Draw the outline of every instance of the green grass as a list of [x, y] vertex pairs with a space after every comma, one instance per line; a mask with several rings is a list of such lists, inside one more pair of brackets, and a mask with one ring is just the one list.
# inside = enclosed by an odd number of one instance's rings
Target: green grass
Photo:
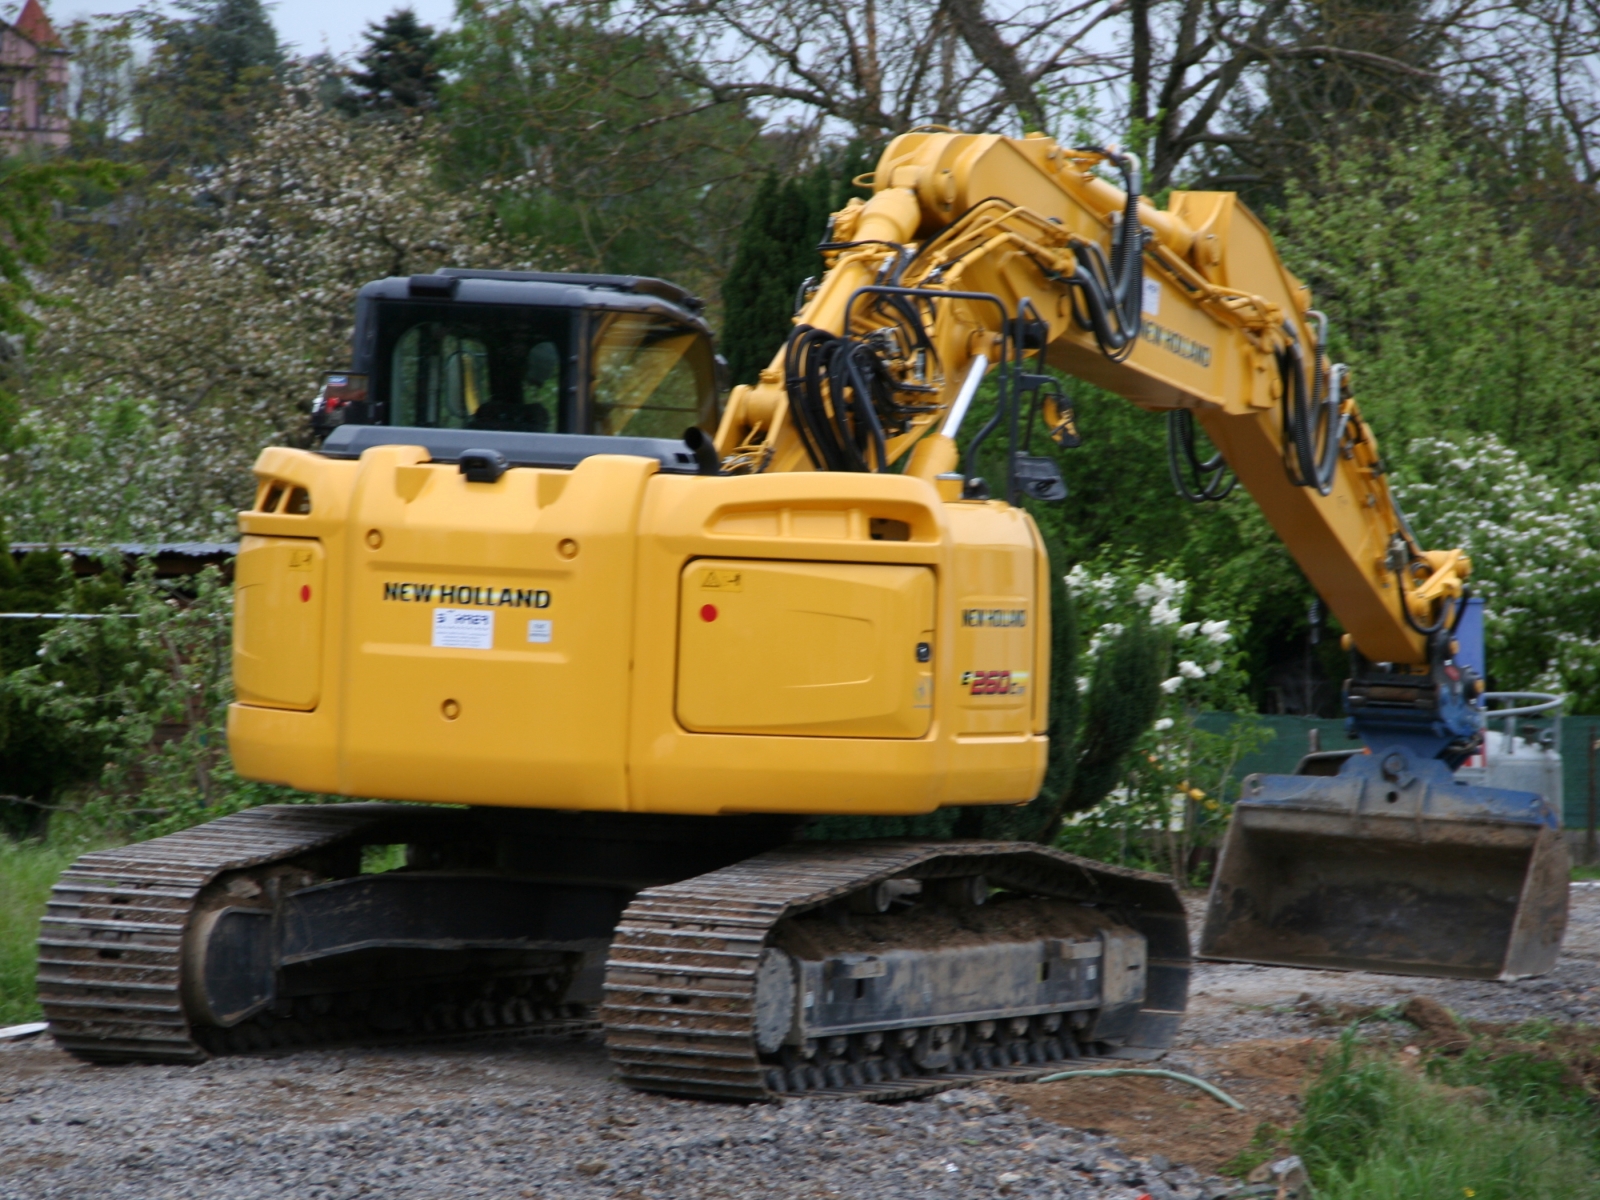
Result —
[[81, 843], [14, 842], [0, 834], [0, 1026], [40, 1019], [34, 986], [37, 928], [50, 888], [65, 867], [87, 847]]
[[1352, 1033], [1346, 1035], [1306, 1095], [1304, 1115], [1293, 1135], [1293, 1143], [1308, 1165], [1320, 1200], [1445, 1200], [1459, 1196], [1485, 1200], [1531, 1200], [1536, 1197], [1569, 1200], [1600, 1200], [1600, 1175], [1595, 1156], [1594, 1113], [1549, 1075], [1522, 1062], [1482, 1062], [1462, 1074], [1484, 1081], [1471, 1092], [1444, 1086], [1361, 1046]]
[[392, 845], [367, 845], [362, 847], [361, 874], [377, 874], [399, 869], [406, 865], [406, 854], [407, 848], [403, 843]]
[[1585, 881], [1600, 880], [1600, 863], [1574, 865], [1571, 869], [1571, 880], [1576, 881]]
[[1244, 1178], [1259, 1165], [1281, 1156], [1280, 1151], [1286, 1143], [1287, 1131], [1267, 1122], [1260, 1122], [1257, 1127], [1249, 1144], [1232, 1159], [1222, 1167], [1222, 1175], [1238, 1178]]

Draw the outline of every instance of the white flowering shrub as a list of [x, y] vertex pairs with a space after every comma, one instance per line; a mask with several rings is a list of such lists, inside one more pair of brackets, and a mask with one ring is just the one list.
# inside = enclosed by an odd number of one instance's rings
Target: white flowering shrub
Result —
[[453, 265], [526, 266], [534, 252], [505, 244], [496, 237], [486, 192], [452, 193], [437, 182], [434, 136], [416, 121], [357, 122], [323, 106], [313, 77], [283, 91], [275, 107], [260, 116], [252, 147], [217, 172], [155, 188], [140, 202], [179, 231], [150, 241], [157, 247], [134, 273], [107, 282], [86, 265], [49, 288], [62, 307], [47, 311], [0, 493], [13, 538], [20, 540], [231, 538], [234, 512], [251, 492], [250, 466], [262, 445], [304, 438], [306, 414], [322, 372], [348, 365], [355, 293], [365, 281]]
[[[1165, 697], [1161, 720], [1173, 720], [1186, 711], [1232, 710], [1242, 704], [1245, 681], [1228, 619], [1183, 620], [1183, 612], [1190, 591], [1188, 582], [1158, 570], [1146, 577], [1134, 570], [1095, 573], [1080, 563], [1065, 578], [1077, 605], [1081, 627], [1088, 633], [1086, 661], [1091, 661], [1103, 643], [1120, 632], [1127, 614], [1140, 613], [1152, 626], [1167, 633], [1172, 651], [1171, 673], [1161, 684]], [[1080, 692], [1088, 687], [1088, 678], [1080, 678]]]
[[[235, 509], [242, 507], [239, 476], [242, 468], [248, 496], [248, 467], [253, 454], [241, 440], [238, 425], [223, 409], [209, 408], [189, 414], [183, 422], [168, 419], [153, 397], [134, 400], [114, 386], [96, 392], [77, 380], [59, 381], [51, 405], [39, 404], [24, 412], [5, 463], [3, 502], [9, 536], [19, 540], [84, 545], [178, 539], [231, 540], [236, 536]], [[208, 459], [228, 465], [226, 470], [208, 470], [196, 466]]]
[[1536, 690], [1563, 693], [1569, 696], [1569, 711], [1594, 712], [1600, 705], [1600, 483], [1562, 486], [1530, 468], [1520, 455], [1493, 435], [1456, 440], [1421, 438], [1408, 445], [1404, 468], [1396, 473], [1396, 493], [1423, 544], [1432, 549], [1464, 548], [1472, 559], [1472, 589], [1485, 599], [1486, 666], [1497, 690]]
[[[1147, 574], [1133, 567], [1098, 573], [1081, 564], [1066, 576], [1089, 646], [1088, 662], [1100, 645], [1118, 634], [1129, 620], [1144, 620], [1166, 635], [1170, 659], [1158, 717], [1136, 747], [1123, 780], [1097, 807], [1070, 818], [1056, 844], [1085, 856], [1164, 869], [1185, 882], [1191, 876], [1191, 850], [1215, 840], [1225, 825], [1237, 761], [1267, 735], [1246, 721], [1235, 722], [1226, 736], [1207, 733], [1196, 726], [1194, 717], [1204, 711], [1249, 711], [1242, 651], [1237, 648], [1229, 619], [1213, 614], [1193, 613], [1188, 581], [1162, 570]], [[1080, 692], [1092, 686], [1088, 678], [1078, 679]]]

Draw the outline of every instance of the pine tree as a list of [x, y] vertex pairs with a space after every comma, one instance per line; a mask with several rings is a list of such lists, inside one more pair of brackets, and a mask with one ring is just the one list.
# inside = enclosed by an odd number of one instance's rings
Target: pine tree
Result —
[[186, 22], [173, 41], [181, 55], [191, 60], [203, 58], [207, 66], [220, 71], [228, 86], [236, 86], [247, 72], [254, 68], [275, 68], [281, 65], [283, 56], [275, 30], [260, 0], [186, 0], [178, 6], [193, 14], [193, 20]]
[[1096, 657], [1084, 708], [1085, 714], [1075, 766], [1055, 813], [1052, 837], [1062, 815], [1085, 811], [1099, 804], [1122, 779], [1130, 749], [1156, 718], [1160, 700], [1160, 687], [1168, 652], [1163, 636], [1144, 619], [1129, 621], [1118, 635], [1107, 640]]
[[753, 384], [788, 336], [801, 287], [808, 278], [819, 277], [825, 268], [818, 246], [825, 240], [829, 217], [853, 196], [867, 196], [852, 180], [870, 167], [876, 156], [872, 149], [856, 141], [829, 153], [803, 177], [782, 180], [770, 173], [759, 187], [743, 225], [732, 266], [722, 288], [726, 316], [720, 344], [735, 384]]
[[387, 112], [414, 112], [434, 107], [442, 80], [437, 60], [440, 47], [438, 35], [433, 27], [420, 23], [413, 9], [401, 7], [380, 22], [369, 24], [365, 33], [367, 46], [357, 59], [365, 70], [349, 72], [349, 80], [360, 90], [346, 98], [345, 108], [352, 110]]
[[826, 200], [826, 178], [818, 188], [815, 174], [805, 181], [781, 180], [770, 172], [759, 185], [741, 232], [734, 260], [722, 290], [726, 314], [721, 345], [734, 383], [753, 384], [789, 333], [797, 292], [805, 279], [821, 272], [822, 262], [814, 246], [821, 240], [824, 217], [817, 211]]

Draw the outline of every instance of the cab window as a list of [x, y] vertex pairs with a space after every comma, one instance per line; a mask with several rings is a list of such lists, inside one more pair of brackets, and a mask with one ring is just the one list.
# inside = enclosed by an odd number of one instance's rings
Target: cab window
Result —
[[391, 425], [531, 432], [556, 432], [564, 430], [562, 401], [570, 320], [564, 311], [397, 303], [380, 306], [378, 364], [388, 377], [376, 380], [376, 398], [386, 402], [386, 421]]
[[695, 424], [712, 433], [717, 421], [714, 361], [709, 340], [696, 328], [663, 316], [642, 313], [606, 312], [594, 314], [591, 341], [593, 392], [592, 424], [595, 434], [679, 438]]

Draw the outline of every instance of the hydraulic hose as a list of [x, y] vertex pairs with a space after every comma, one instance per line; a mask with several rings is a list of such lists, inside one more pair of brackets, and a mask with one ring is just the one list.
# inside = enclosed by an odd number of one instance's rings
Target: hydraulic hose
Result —
[[[864, 341], [840, 336], [809, 326], [797, 326], [785, 347], [786, 389], [797, 432], [814, 467], [826, 470], [866, 472], [888, 469], [886, 418], [897, 423], [914, 411], [895, 401], [896, 382], [874, 346]], [[916, 317], [915, 310], [907, 307], [898, 315]]]
[[1152, 1077], [1166, 1079], [1196, 1087], [1216, 1099], [1239, 1111], [1246, 1111], [1244, 1105], [1230, 1095], [1214, 1085], [1193, 1076], [1161, 1068], [1103, 1068], [1099, 1069], [1082, 1069], [1056, 1073], [1039, 1078], [1035, 1083], [1047, 1083], [1073, 1078]]
[[1237, 485], [1237, 477], [1229, 470], [1225, 459], [1220, 451], [1202, 462], [1196, 449], [1195, 423], [1192, 411], [1187, 409], [1175, 409], [1168, 412], [1167, 441], [1169, 471], [1178, 495], [1192, 502], [1220, 501], [1232, 492]]
[[1142, 186], [1142, 171], [1137, 155], [1100, 147], [1085, 147], [1083, 152], [1101, 155], [1119, 169], [1123, 178], [1126, 201], [1115, 230], [1109, 263], [1097, 243], [1075, 241], [1072, 246], [1078, 263], [1072, 276], [1066, 280], [1082, 298], [1082, 306], [1074, 304], [1074, 315], [1080, 327], [1091, 330], [1102, 353], [1113, 362], [1122, 362], [1131, 354], [1142, 328], [1144, 230], [1139, 220], [1138, 208]]
[[1315, 346], [1308, 370], [1304, 348], [1292, 325], [1285, 325], [1288, 345], [1276, 355], [1283, 387], [1283, 421], [1293, 477], [1298, 486], [1313, 487], [1324, 496], [1331, 491], [1344, 431], [1342, 384], [1348, 369], [1338, 363], [1329, 370], [1329, 385], [1324, 389], [1321, 367], [1322, 345]]

